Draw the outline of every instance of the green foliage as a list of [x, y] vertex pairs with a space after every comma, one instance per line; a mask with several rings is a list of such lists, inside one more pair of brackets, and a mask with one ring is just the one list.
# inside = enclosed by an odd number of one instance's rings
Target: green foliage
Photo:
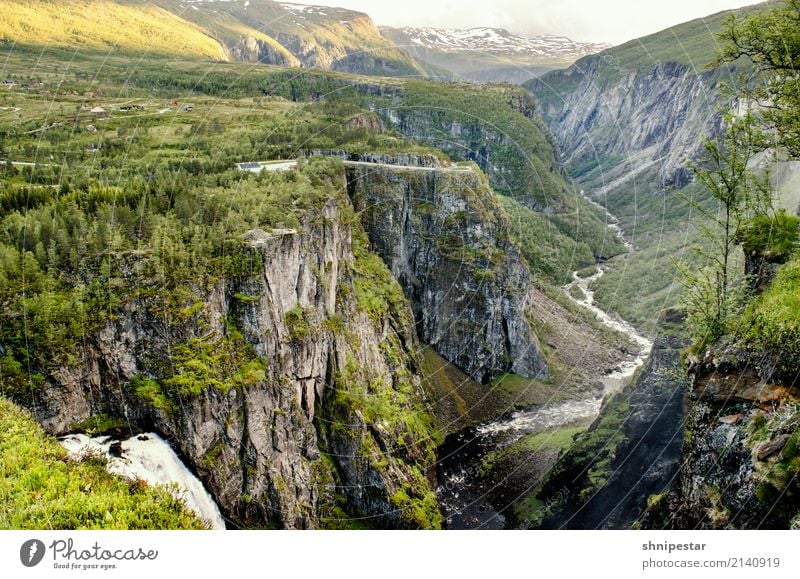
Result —
[[175, 404], [166, 394], [160, 383], [152, 379], [141, 376], [135, 376], [131, 381], [131, 386], [138, 398], [147, 404], [157, 409], [170, 413], [174, 412], [176, 408]]
[[[539, 118], [533, 116], [534, 105], [529, 94], [521, 88], [510, 85], [480, 85], [457, 83], [446, 84], [420, 81], [407, 81], [404, 85], [405, 90], [398, 102], [386, 103], [386, 107], [399, 112], [412, 133], [424, 134], [425, 141], [458, 159], [473, 160], [488, 173], [493, 189], [512, 197], [529, 207], [546, 208], [556, 213], [570, 214], [576, 211], [576, 195], [560, 173], [549, 132]], [[453, 126], [459, 126], [459, 135], [453, 136]]]
[[575, 299], [579, 301], [584, 301], [588, 298], [586, 294], [578, 285], [573, 285], [575, 286], [570, 287], [569, 292], [571, 296]]
[[311, 320], [314, 313], [314, 309], [308, 309], [298, 305], [284, 314], [284, 322], [286, 325], [292, 340], [301, 340], [312, 334], [313, 328]]
[[570, 426], [547, 430], [525, 436], [510, 446], [501, 449], [492, 451], [484, 458], [481, 464], [481, 475], [487, 474], [499, 461], [518, 454], [536, 452], [547, 450], [555, 450], [561, 452], [568, 450], [571, 446], [575, 437], [586, 430], [586, 425]]
[[[516, 240], [533, 274], [539, 279], [544, 279], [559, 286], [571, 280], [571, 272], [593, 264], [595, 260], [591, 248], [587, 243], [577, 241], [560, 230], [554, 220], [545, 215], [532, 211], [511, 198], [500, 196], [502, 204], [509, 217], [512, 237]], [[606, 229], [610, 238], [611, 232]]]
[[794, 253], [798, 245], [798, 234], [800, 230], [800, 217], [786, 213], [783, 209], [774, 215], [762, 214], [756, 216], [746, 223], [739, 233], [738, 240], [746, 254], [759, 256], [772, 263], [783, 263]]
[[355, 294], [359, 307], [367, 313], [373, 320], [381, 320], [385, 315], [391, 314], [401, 320], [409, 320], [410, 314], [405, 297], [399, 284], [392, 276], [390, 271], [378, 256], [368, 251], [368, 239], [362, 229], [353, 233], [353, 251], [355, 258], [353, 265], [353, 279]]
[[174, 397], [198, 396], [210, 387], [226, 393], [230, 388], [245, 389], [265, 380], [266, 376], [266, 366], [263, 360], [257, 357], [247, 345], [240, 334], [232, 330], [230, 335], [215, 340], [195, 338], [184, 344], [177, 345], [172, 352], [171, 359], [173, 366], [171, 375], [162, 382], [167, 393]]
[[780, 268], [774, 280], [762, 294], [753, 299], [746, 309], [741, 321], [736, 327], [735, 336], [739, 338], [744, 345], [760, 353], [772, 353], [776, 358], [780, 370], [791, 373], [800, 366], [800, 291], [800, 258], [794, 257], [791, 261]]
[[130, 482], [106, 473], [103, 461], [90, 458], [82, 462], [66, 460], [66, 451], [52, 438], [44, 434], [29, 413], [0, 397], [0, 498], [0, 528], [7, 529], [203, 529], [203, 524], [166, 490], [156, 487], [150, 487], [141, 481]]
[[707, 243], [694, 245], [695, 259], [690, 263], [676, 260], [676, 265], [684, 290], [682, 304], [686, 311], [690, 334], [695, 342], [695, 346], [712, 343], [722, 337], [739, 314], [746, 298], [746, 286], [734, 269], [736, 245], [741, 241], [741, 233], [747, 222], [765, 214], [771, 208], [771, 195], [765, 196], [747, 166], [760, 145], [761, 135], [751, 114], [740, 118], [726, 114], [725, 121], [727, 125], [724, 135], [705, 142], [706, 155], [701, 162], [693, 167], [696, 178], [717, 205], [716, 211], [708, 211], [702, 204], [686, 199], [701, 215], [700, 227]]
[[787, 150], [793, 158], [800, 155], [800, 81], [795, 73], [800, 64], [800, 0], [784, 0], [773, 4], [767, 9], [741, 17], [733, 14], [727, 18], [719, 38], [722, 45], [716, 63], [730, 62], [745, 58], [755, 67], [755, 73], [744, 79], [740, 92], [742, 96], [755, 102], [769, 102], [770, 106], [761, 108], [756, 114], [762, 117], [766, 125], [777, 129], [777, 144]]
[[26, 370], [22, 363], [9, 354], [0, 357], [0, 394], [15, 398], [23, 398], [38, 391], [45, 384], [45, 378], [42, 374], [36, 373], [32, 373]]
[[581, 502], [585, 502], [607, 483], [613, 472], [613, 467], [619, 447], [626, 441], [624, 426], [631, 412], [630, 398], [633, 392], [626, 390], [615, 395], [607, 402], [604, 410], [599, 419], [587, 431], [575, 437], [568, 458], [557, 463], [549, 477], [549, 481], [557, 480], [576, 465], [583, 465], [580, 478], [571, 482], [573, 493]]
[[[405, 485], [391, 496], [391, 503], [403, 514], [404, 518], [411, 519], [420, 529], [441, 529], [441, 515], [439, 511], [438, 501], [435, 493], [432, 489], [425, 491], [421, 497], [414, 496], [411, 485]], [[417, 473], [420, 478], [422, 476]]]
[[209, 35], [179, 17], [150, 4], [129, 4], [105, 0], [58, 2], [38, 0], [8, 0], [4, 5], [4, 10], [0, 22], [0, 36], [7, 41], [22, 44], [57, 45], [74, 48], [107, 50], [112, 46], [136, 52], [148, 52], [162, 54], [182, 54], [190, 56], [219, 59], [224, 56], [221, 46]]
[[70, 431], [84, 433], [90, 436], [111, 435], [117, 432], [130, 432], [130, 423], [125, 419], [107, 414], [102, 413], [91, 416], [84, 420], [70, 426]]

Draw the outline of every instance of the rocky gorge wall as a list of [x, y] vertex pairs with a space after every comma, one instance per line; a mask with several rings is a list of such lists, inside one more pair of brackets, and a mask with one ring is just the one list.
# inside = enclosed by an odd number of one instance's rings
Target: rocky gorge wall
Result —
[[717, 529], [800, 528], [800, 444], [800, 413], [792, 383], [773, 373], [763, 359], [756, 359], [735, 347], [720, 345], [710, 349], [702, 360], [694, 360], [690, 367], [691, 385], [681, 468], [675, 483], [669, 491], [652, 498], [643, 525], [650, 528], [696, 528]]
[[403, 168], [388, 165], [350, 164], [347, 168], [348, 192], [369, 236], [372, 248], [382, 258], [402, 287], [412, 306], [419, 338], [434, 347], [439, 354], [480, 382], [487, 382], [504, 373], [511, 372], [527, 377], [546, 378], [549, 369], [525, 314], [533, 306], [530, 294], [530, 275], [509, 235], [508, 226], [484, 176], [472, 167], [430, 167], [435, 160], [423, 158], [415, 166]]
[[549, 370], [525, 314], [531, 309], [530, 275], [508, 235], [508, 227], [484, 176], [473, 167], [442, 167], [434, 157], [367, 157], [368, 161], [345, 161], [339, 195], [304, 213], [299, 229], [251, 230], [242, 236], [234, 273], [193, 288], [193, 295], [171, 294], [158, 273], [150, 275], [139, 253], [121, 258], [126, 297], [101, 328], [87, 336], [71, 363], [58, 364], [30, 399], [20, 400], [52, 435], [79, 432], [108, 418], [129, 432], [153, 431], [165, 436], [213, 494], [229, 524], [236, 527], [325, 528], [359, 525], [386, 528], [437, 528], [441, 523], [433, 467], [442, 432], [423, 384], [420, 340], [430, 343], [443, 357], [484, 383], [505, 372], [545, 378]]
[[[428, 474], [435, 457], [437, 426], [424, 403], [417, 363], [418, 346], [411, 313], [398, 286], [378, 258], [366, 251], [362, 234], [345, 199], [332, 199], [305, 217], [302, 230], [251, 231], [243, 237], [243, 275], [236, 279], [220, 279], [191, 307], [171, 317], [146, 296], [127, 300], [111, 320], [82, 345], [78, 365], [57, 367], [33, 400], [27, 402], [44, 428], [55, 435], [68, 432], [93, 415], [108, 415], [125, 419], [131, 429], [153, 429], [167, 437], [210, 489], [232, 526], [303, 528], [347, 525], [353, 516], [366, 517], [369, 525], [389, 527], [437, 527], [441, 518]], [[132, 281], [138, 277], [135, 262], [127, 273]], [[364, 295], [368, 287], [381, 295]]]
[[725, 71], [718, 70], [706, 71], [678, 62], [656, 62], [650, 67], [631, 69], [616, 65], [614, 58], [595, 55], [580, 60], [564, 71], [556, 71], [525, 84], [537, 98], [542, 115], [555, 135], [563, 153], [565, 165], [579, 178], [599, 166], [602, 170], [596, 186], [607, 185], [652, 166], [657, 168], [658, 179], [665, 185], [680, 187], [688, 183], [691, 175], [685, 164], [697, 157], [706, 138], [718, 132], [721, 122], [720, 106], [724, 103], [719, 90]]

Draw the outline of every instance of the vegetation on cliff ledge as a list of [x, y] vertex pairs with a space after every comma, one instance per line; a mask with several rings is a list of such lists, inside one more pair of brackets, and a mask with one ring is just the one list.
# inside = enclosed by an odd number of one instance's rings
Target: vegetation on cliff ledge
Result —
[[128, 530], [203, 529], [203, 523], [165, 489], [148, 485], [142, 480], [129, 481], [105, 472], [104, 458], [89, 456], [79, 462], [67, 458], [67, 453], [54, 438], [47, 436], [29, 414], [5, 398], [0, 397], [0, 529], [123, 529]]

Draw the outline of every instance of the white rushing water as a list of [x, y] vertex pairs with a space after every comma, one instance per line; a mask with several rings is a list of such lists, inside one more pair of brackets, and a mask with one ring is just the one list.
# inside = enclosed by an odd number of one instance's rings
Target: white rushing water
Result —
[[[60, 442], [72, 456], [78, 457], [88, 451], [105, 455], [108, 459], [107, 468], [109, 473], [132, 479], [141, 479], [151, 484], [163, 485], [176, 496], [184, 501], [188, 508], [202, 518], [214, 530], [225, 530], [225, 524], [218, 507], [214, 500], [197, 477], [188, 469], [165, 440], [153, 433], [146, 433], [126, 440], [116, 441], [106, 436], [93, 438], [81, 434], [69, 435], [61, 438]], [[111, 452], [111, 445], [116, 442], [120, 442], [121, 456], [114, 456]]]
[[[503, 435], [506, 445], [525, 435], [572, 423], [584, 419], [592, 419], [600, 413], [603, 396], [578, 400], [569, 400], [515, 412], [510, 417], [476, 427], [478, 434], [482, 436]], [[639, 347], [639, 352], [625, 360], [615, 369], [600, 380], [604, 386], [604, 395], [611, 394], [621, 389], [641, 366], [645, 363], [652, 350], [653, 344], [651, 340], [637, 331], [630, 323], [599, 308], [595, 303], [592, 283], [602, 277], [605, 272], [602, 266], [596, 266], [596, 274], [586, 278], [579, 277], [577, 271], [573, 272], [573, 281], [561, 288], [573, 302], [591, 311], [600, 322], [607, 327], [625, 335]], [[592, 200], [584, 196], [591, 203], [606, 213], [609, 228], [612, 229], [630, 252], [634, 251], [634, 245], [626, 240], [617, 219], [603, 207]], [[574, 287], [578, 287], [583, 292], [580, 298], [574, 297], [569, 291]]]
[[525, 434], [542, 431], [581, 420], [595, 417], [599, 412], [602, 401], [601, 397], [579, 400], [570, 400], [551, 404], [547, 404], [531, 409], [522, 410], [515, 412], [505, 419], [481, 425], [475, 428], [480, 436], [503, 434], [511, 434], [516, 436], [504, 439], [506, 445], [514, 442]]
[[[562, 287], [567, 296], [575, 303], [591, 311], [600, 322], [607, 327], [625, 335], [639, 347], [640, 351], [636, 356], [622, 362], [620, 366], [602, 380], [607, 394], [612, 393], [622, 388], [627, 381], [646, 360], [651, 353], [653, 344], [651, 340], [637, 331], [630, 323], [599, 308], [595, 303], [594, 293], [591, 288], [594, 282], [600, 279], [605, 273], [603, 266], [599, 264], [594, 275], [582, 279], [577, 271], [573, 272], [573, 281]], [[581, 190], [581, 195], [588, 201], [606, 214], [608, 227], [613, 230], [629, 252], [635, 251], [633, 244], [626, 239], [617, 219], [604, 207], [588, 197]], [[570, 292], [575, 286], [581, 290], [580, 297], [576, 297]]]

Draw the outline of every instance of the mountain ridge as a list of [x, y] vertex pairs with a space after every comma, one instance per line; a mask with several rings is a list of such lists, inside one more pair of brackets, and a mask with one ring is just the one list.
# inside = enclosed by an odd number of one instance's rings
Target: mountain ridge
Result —
[[237, 61], [298, 67], [317, 68], [362, 74], [386, 76], [428, 76], [427, 70], [382, 35], [368, 14], [343, 9], [317, 7], [263, 0], [254, 1], [246, 0], [156, 0], [152, 2], [137, 0], [105, 0], [68, 2], [64, 0], [8, 0], [0, 17], [0, 40], [7, 44], [22, 45], [47, 45], [65, 48], [139, 54], [162, 54], [177, 58], [200, 58], [211, 61]]
[[449, 70], [464, 79], [476, 82], [506, 82], [521, 83], [549, 70], [566, 67], [579, 58], [609, 48], [610, 44], [580, 42], [558, 35], [546, 35], [524, 36], [512, 33], [503, 28], [489, 27], [475, 27], [466, 29], [425, 27], [396, 27], [380, 26], [380, 30], [383, 35], [408, 52], [419, 61]]

